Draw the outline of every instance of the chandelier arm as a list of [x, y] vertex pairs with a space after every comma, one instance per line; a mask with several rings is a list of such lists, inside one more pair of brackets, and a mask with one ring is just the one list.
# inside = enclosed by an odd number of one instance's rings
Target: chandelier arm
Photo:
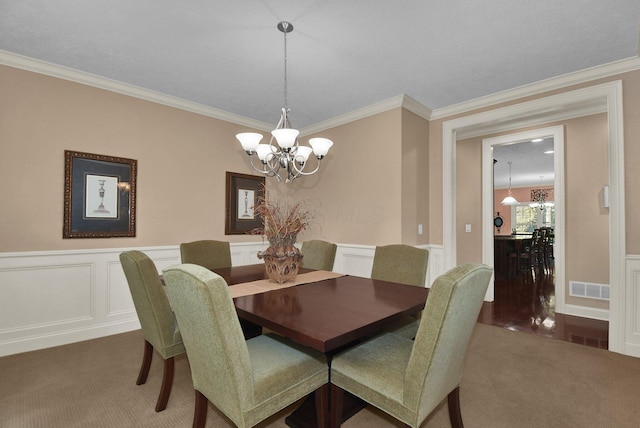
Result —
[[253, 156], [250, 156], [250, 163], [253, 169], [258, 172], [263, 174], [267, 177], [276, 177], [279, 182], [281, 179], [278, 173], [277, 174], [278, 167], [274, 170], [272, 166], [267, 163], [265, 163], [261, 161], [262, 167], [263, 168], [259, 168], [254, 164], [253, 160]]
[[317, 162], [316, 166], [314, 170], [309, 172], [304, 172], [304, 170], [308, 162], [308, 160], [304, 162], [301, 168], [298, 168], [295, 162], [294, 161], [293, 167], [297, 173], [295, 178], [296, 178], [302, 175], [304, 176], [308, 176], [313, 174], [317, 172], [318, 171], [320, 167], [321, 159], [316, 158]]

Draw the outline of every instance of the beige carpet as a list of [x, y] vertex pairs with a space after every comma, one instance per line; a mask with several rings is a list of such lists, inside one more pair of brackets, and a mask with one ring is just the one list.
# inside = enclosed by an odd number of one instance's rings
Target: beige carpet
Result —
[[[592, 348], [478, 324], [470, 345], [461, 392], [461, 408], [466, 427], [508, 428], [521, 427], [640, 427], [640, 360]], [[147, 383], [141, 386], [135, 385], [143, 348], [141, 333], [136, 331], [70, 345], [0, 358], [0, 427], [20, 428], [39, 427], [191, 427], [194, 398], [187, 361], [184, 357], [177, 361], [173, 390], [166, 410], [157, 414], [153, 409], [159, 390], [162, 369], [159, 356], [155, 355]], [[367, 408], [342, 425], [346, 428], [400, 427], [398, 423], [375, 409]], [[442, 404], [422, 426], [430, 428], [449, 427], [446, 404]], [[225, 428], [234, 426], [210, 405], [207, 427]], [[258, 426], [263, 427], [285, 427], [284, 420], [290, 408]]]

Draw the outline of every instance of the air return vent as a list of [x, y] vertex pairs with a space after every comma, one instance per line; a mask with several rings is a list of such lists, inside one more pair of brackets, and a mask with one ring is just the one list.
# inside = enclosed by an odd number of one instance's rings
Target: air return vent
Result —
[[589, 298], [603, 300], [610, 300], [610, 286], [607, 284], [601, 284], [585, 282], [573, 281], [569, 281], [570, 289], [570, 295], [572, 296]]

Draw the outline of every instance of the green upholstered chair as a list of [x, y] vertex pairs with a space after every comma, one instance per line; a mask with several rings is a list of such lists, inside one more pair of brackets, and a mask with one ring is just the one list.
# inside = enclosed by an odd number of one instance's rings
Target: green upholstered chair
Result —
[[302, 243], [301, 253], [303, 254], [302, 267], [317, 270], [333, 271], [334, 260], [337, 248], [336, 244], [320, 240], [310, 240]]
[[214, 270], [218, 268], [227, 268], [232, 266], [230, 247], [230, 243], [226, 241], [206, 240], [200, 240], [187, 243], [182, 243], [180, 246], [181, 257], [182, 263], [188, 263], [200, 265], [210, 270]]
[[371, 278], [424, 287], [425, 285], [429, 254], [427, 249], [420, 249], [409, 245], [399, 244], [378, 246], [376, 248], [374, 257]]
[[[209, 240], [200, 240], [187, 243], [182, 243], [180, 247], [182, 263], [196, 264], [204, 267], [210, 270], [232, 267], [231, 255], [229, 242], [225, 241]], [[245, 320], [240, 320], [241, 325], [246, 339], [262, 334], [262, 327]]]
[[[383, 246], [377, 246], [375, 252], [371, 277], [374, 279], [389, 281], [411, 285], [425, 287], [429, 253], [427, 249], [421, 249], [408, 245], [398, 244]], [[413, 316], [408, 316], [400, 320], [387, 328], [387, 330], [411, 339], [415, 336], [418, 327], [420, 314]]]
[[462, 379], [464, 361], [469, 340], [477, 320], [493, 270], [484, 264], [465, 264], [454, 268], [436, 279], [430, 291], [416, 337], [413, 341], [392, 333], [385, 333], [334, 356], [331, 367], [331, 397], [332, 418], [341, 411], [342, 396], [346, 390], [387, 413], [409, 426], [417, 428], [444, 398], [448, 397], [449, 415], [453, 427], [463, 427], [459, 399], [459, 386]]
[[149, 372], [154, 349], [161, 355], [164, 361], [164, 370], [162, 384], [155, 410], [159, 412], [165, 409], [171, 392], [174, 372], [174, 357], [181, 354], [186, 353], [177, 323], [155, 265], [147, 255], [139, 251], [128, 251], [120, 254], [119, 258], [125, 274], [142, 329], [143, 336], [145, 341], [143, 360], [136, 384], [140, 385], [145, 383]]
[[[189, 360], [196, 397], [193, 427], [203, 427], [206, 422], [207, 406], [209, 401], [239, 427], [250, 427], [316, 390], [316, 404], [327, 409], [328, 377], [328, 366], [324, 355], [275, 335], [263, 335], [245, 341], [226, 282], [222, 277], [200, 266], [189, 264], [183, 264], [165, 269], [163, 274], [170, 300], [180, 326]], [[326, 426], [326, 418], [323, 412], [318, 412], [318, 426]]]

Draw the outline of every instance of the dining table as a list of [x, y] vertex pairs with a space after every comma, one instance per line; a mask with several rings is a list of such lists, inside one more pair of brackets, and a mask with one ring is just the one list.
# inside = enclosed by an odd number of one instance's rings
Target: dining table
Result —
[[[286, 337], [293, 341], [325, 354], [330, 367], [333, 355], [381, 332], [384, 328], [408, 315], [416, 314], [423, 309], [429, 292], [428, 288], [324, 271], [313, 271], [301, 268], [293, 285], [269, 283], [264, 270], [264, 263], [213, 270], [227, 281], [240, 319]], [[321, 411], [329, 415], [329, 399], [324, 409], [316, 409], [314, 399], [308, 399], [284, 420], [291, 428], [316, 428], [315, 411]], [[342, 419], [346, 420], [365, 405], [361, 400], [345, 394], [348, 398], [344, 402]], [[261, 287], [260, 292], [246, 293], [234, 297], [234, 287], [244, 287], [253, 283]], [[305, 282], [306, 275], [312, 282]]]

